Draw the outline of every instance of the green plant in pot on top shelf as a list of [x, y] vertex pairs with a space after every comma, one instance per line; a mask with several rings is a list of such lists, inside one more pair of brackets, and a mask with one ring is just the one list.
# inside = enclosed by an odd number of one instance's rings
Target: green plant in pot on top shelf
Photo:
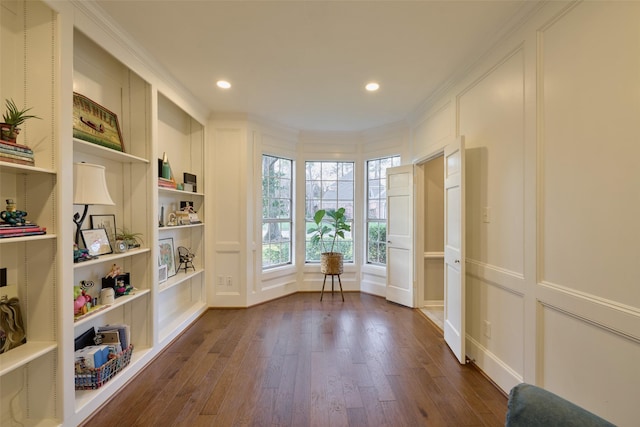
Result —
[[32, 109], [28, 108], [19, 109], [12, 99], [6, 99], [6, 112], [2, 115], [3, 123], [0, 123], [0, 138], [4, 141], [12, 143], [16, 143], [16, 138], [20, 131], [19, 126], [23, 124], [28, 119], [40, 119], [40, 117], [26, 113]]
[[345, 233], [351, 231], [351, 227], [347, 220], [345, 213], [345, 207], [337, 209], [321, 209], [315, 212], [313, 220], [315, 225], [310, 227], [307, 233], [311, 235], [311, 244], [318, 245], [321, 249], [321, 272], [324, 274], [342, 274], [343, 270], [343, 254], [339, 252], [335, 252], [337, 238], [345, 239]]

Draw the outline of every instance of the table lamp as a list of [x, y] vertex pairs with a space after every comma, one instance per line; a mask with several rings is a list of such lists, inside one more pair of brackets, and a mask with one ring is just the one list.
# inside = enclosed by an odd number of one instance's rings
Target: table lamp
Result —
[[74, 163], [74, 190], [73, 205], [84, 205], [82, 216], [78, 213], [74, 214], [73, 220], [76, 225], [75, 243], [78, 244], [79, 240], [81, 226], [87, 215], [89, 205], [115, 205], [108, 191], [105, 174], [105, 167], [100, 165], [85, 163]]

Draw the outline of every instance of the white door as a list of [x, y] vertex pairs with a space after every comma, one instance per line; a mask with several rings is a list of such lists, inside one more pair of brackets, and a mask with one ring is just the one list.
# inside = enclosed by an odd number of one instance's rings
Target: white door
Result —
[[386, 183], [387, 217], [387, 276], [386, 299], [399, 304], [410, 307], [414, 307], [413, 255], [413, 165], [387, 168]]
[[460, 137], [445, 147], [445, 160], [444, 164], [445, 188], [444, 202], [445, 208], [445, 239], [444, 246], [445, 250], [444, 281], [444, 339], [460, 362], [465, 364], [465, 254], [464, 250], [465, 232], [464, 202], [465, 198], [464, 189], [464, 139]]

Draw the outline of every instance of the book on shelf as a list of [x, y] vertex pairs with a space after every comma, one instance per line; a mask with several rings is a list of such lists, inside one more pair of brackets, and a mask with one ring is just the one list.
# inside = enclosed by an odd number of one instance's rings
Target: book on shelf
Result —
[[0, 139], [0, 145], [9, 147], [10, 148], [18, 148], [24, 150], [31, 151], [31, 148], [27, 147], [26, 145], [18, 144], [14, 142], [6, 141], [4, 139]]
[[32, 157], [31, 159], [17, 156], [9, 155], [5, 155], [4, 153], [0, 153], [0, 161], [17, 164], [32, 166], [34, 166], [34, 160]]
[[11, 142], [0, 140], [0, 149], [4, 150], [8, 150], [12, 152], [31, 154], [33, 154], [33, 150], [25, 145], [15, 144]]
[[43, 231], [24, 232], [20, 232], [11, 234], [0, 234], [0, 239], [16, 237], [22, 237], [38, 235], [42, 235], [46, 234], [46, 230], [41, 230]]
[[158, 186], [163, 188], [167, 188], [176, 189], [177, 185], [175, 181], [171, 179], [167, 179], [159, 177], [158, 178]]
[[20, 237], [34, 235], [39, 235], [46, 234], [46, 228], [38, 226], [35, 224], [29, 224], [17, 226], [4, 223], [0, 223], [0, 238], [16, 237]]
[[28, 152], [17, 149], [6, 148], [1, 145], [3, 144], [0, 144], [0, 153], [10, 155], [14, 155], [29, 158], [33, 158], [34, 156], [33, 152], [31, 151]]

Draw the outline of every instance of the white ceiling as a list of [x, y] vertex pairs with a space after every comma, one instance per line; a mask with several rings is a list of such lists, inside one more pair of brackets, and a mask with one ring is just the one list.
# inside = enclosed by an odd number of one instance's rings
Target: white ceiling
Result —
[[[118, 27], [130, 35], [192, 94], [214, 112], [245, 112], [298, 130], [317, 131], [360, 131], [402, 121], [477, 59], [529, 10], [535, 2], [513, 1], [201, 1], [178, 0], [168, 1], [146, 0], [130, 1], [98, 0], [97, 4], [116, 21]], [[371, 80], [379, 82], [382, 88], [376, 93], [365, 92], [364, 85]], [[228, 79], [234, 87], [226, 91], [216, 88], [215, 81], [219, 79]]]

